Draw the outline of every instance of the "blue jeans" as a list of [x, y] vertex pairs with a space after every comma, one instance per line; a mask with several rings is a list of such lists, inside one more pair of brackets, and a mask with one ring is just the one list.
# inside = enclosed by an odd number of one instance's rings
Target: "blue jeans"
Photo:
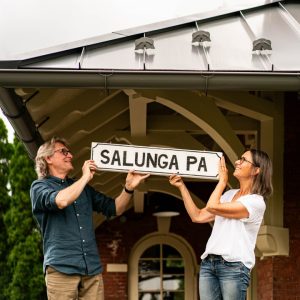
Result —
[[222, 256], [216, 255], [208, 255], [201, 263], [200, 275], [199, 282], [199, 286], [200, 300], [245, 300], [250, 279], [250, 271], [243, 263], [239, 262], [228, 262], [223, 259]]

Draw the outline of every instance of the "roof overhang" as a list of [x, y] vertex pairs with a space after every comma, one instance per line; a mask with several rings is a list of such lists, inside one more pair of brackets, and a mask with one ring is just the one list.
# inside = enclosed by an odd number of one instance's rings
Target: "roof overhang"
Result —
[[[44, 137], [36, 126], [41, 122], [34, 117], [34, 110], [27, 109], [37, 99], [31, 99], [23, 98], [16, 93], [15, 89], [31, 88], [38, 90], [50, 88], [62, 91], [66, 89], [95, 89], [107, 92], [112, 90], [139, 89], [200, 91], [206, 94], [211, 91], [300, 91], [299, 31], [300, 7], [296, 1], [259, 0], [247, 6], [240, 4], [228, 10], [224, 8], [211, 12], [207, 12], [118, 31], [100, 35], [94, 38], [81, 40], [21, 54], [10, 59], [0, 61], [0, 106], [7, 116], [32, 157]], [[153, 39], [155, 46], [154, 56], [149, 55], [145, 47], [141, 53], [135, 52], [135, 40], [141, 37]], [[193, 45], [192, 40], [193, 34], [200, 29], [211, 33], [211, 45]], [[273, 52], [269, 54], [262, 51], [253, 51], [253, 45], [257, 38], [262, 40], [266, 38], [272, 41]], [[52, 97], [51, 104], [56, 103], [57, 111], [61, 104], [60, 97]], [[48, 94], [44, 94], [44, 101], [36, 105], [45, 106]]]

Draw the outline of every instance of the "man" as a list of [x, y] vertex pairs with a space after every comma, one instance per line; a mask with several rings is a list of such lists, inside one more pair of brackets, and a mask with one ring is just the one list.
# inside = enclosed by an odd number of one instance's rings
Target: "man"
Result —
[[98, 252], [93, 225], [92, 215], [94, 211], [100, 212], [107, 217], [119, 215], [123, 213], [135, 189], [149, 174], [143, 175], [137, 174], [132, 171], [127, 174], [124, 188], [118, 197], [114, 200], [94, 190], [88, 183], [92, 178], [97, 168], [93, 160], [85, 161], [82, 168], [82, 175], [76, 182], [67, 176], [73, 169], [72, 160], [73, 156], [65, 140], [58, 138], [53, 138], [39, 148], [35, 161], [38, 180], [33, 181], [30, 192], [33, 214], [39, 226], [43, 238], [44, 260], [43, 266], [45, 277], [48, 298], [57, 300], [64, 299], [104, 300], [104, 294], [101, 263]]

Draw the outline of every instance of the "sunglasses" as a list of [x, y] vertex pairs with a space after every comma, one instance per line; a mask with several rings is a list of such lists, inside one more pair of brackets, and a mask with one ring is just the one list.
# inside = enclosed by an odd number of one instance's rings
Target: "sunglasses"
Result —
[[65, 156], [66, 156], [70, 153], [72, 156], [72, 152], [66, 148], [60, 148], [62, 149], [58, 149], [54, 151], [55, 152], [53, 153], [58, 152], [64, 155]]

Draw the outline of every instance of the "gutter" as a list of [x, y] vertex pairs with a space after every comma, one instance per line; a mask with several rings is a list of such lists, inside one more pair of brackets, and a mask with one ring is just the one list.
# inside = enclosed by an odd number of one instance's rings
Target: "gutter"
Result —
[[291, 72], [267, 71], [257, 72], [229, 71], [169, 71], [103, 70], [57, 70], [46, 69], [6, 70], [0, 69], [0, 87], [13, 88], [17, 87], [30, 88], [90, 88], [113, 89], [125, 89], [129, 88], [140, 89], [198, 89], [207, 91], [209, 90], [272, 91], [300, 91], [300, 71]]
[[23, 144], [31, 159], [34, 159], [39, 146], [42, 144], [43, 140], [37, 130], [35, 125], [28, 112], [25, 105], [20, 97], [16, 95], [13, 89], [8, 89], [0, 87], [0, 106], [5, 116], [6, 116], [13, 127], [17, 136]]

